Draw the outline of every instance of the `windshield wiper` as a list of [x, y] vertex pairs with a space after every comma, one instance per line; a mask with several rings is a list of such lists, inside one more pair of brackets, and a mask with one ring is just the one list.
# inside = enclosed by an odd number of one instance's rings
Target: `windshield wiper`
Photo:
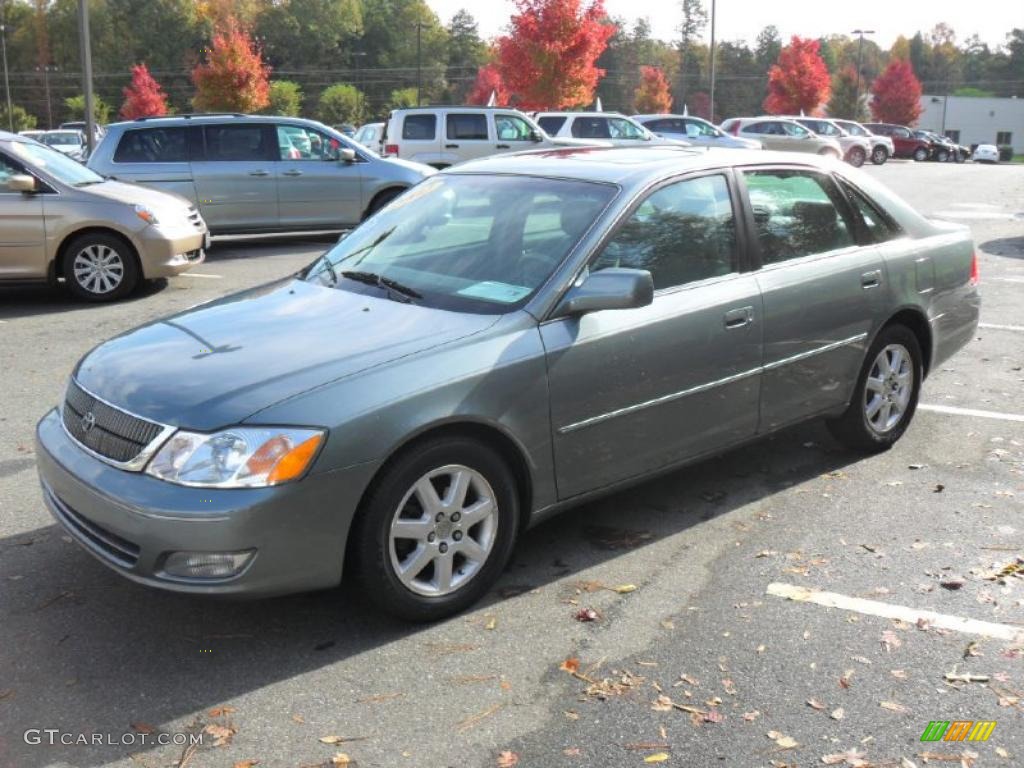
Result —
[[359, 282], [392, 290], [411, 299], [423, 299], [422, 294], [413, 289], [402, 284], [392, 279], [372, 272], [360, 271], [343, 271], [340, 276]]
[[338, 276], [334, 268], [334, 266], [329, 257], [329, 253], [324, 253], [317, 262], [322, 262], [330, 275], [332, 280], [331, 285], [336, 285], [338, 281]]

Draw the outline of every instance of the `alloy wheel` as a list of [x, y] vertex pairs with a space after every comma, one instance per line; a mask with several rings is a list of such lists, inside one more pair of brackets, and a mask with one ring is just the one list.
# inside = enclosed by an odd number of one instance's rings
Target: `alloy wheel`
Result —
[[871, 429], [881, 435], [889, 432], [899, 425], [907, 411], [912, 396], [914, 384], [914, 369], [912, 355], [902, 344], [889, 344], [880, 351], [875, 360], [865, 382], [864, 399], [864, 416]]
[[389, 557], [394, 573], [405, 587], [416, 594], [431, 597], [445, 596], [462, 588], [479, 573], [487, 561], [495, 544], [499, 517], [496, 496], [491, 486], [482, 474], [466, 466], [454, 464], [434, 469], [420, 477], [406, 493], [393, 516], [389, 532]]
[[119, 252], [104, 244], [96, 243], [86, 246], [77, 253], [72, 263], [73, 278], [83, 290], [96, 295], [108, 294], [118, 288], [124, 278], [125, 270], [124, 262]]

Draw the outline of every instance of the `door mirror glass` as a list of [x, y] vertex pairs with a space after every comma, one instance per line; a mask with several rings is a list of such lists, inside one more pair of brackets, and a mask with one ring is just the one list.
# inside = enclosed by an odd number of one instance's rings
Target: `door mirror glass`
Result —
[[354, 150], [348, 147], [343, 147], [338, 150], [337, 155], [340, 162], [345, 163], [352, 163], [356, 158], [356, 154]]
[[580, 284], [573, 286], [565, 296], [555, 312], [555, 317], [577, 315], [600, 310], [637, 308], [649, 305], [653, 300], [653, 280], [650, 272], [646, 270], [623, 268], [608, 268], [589, 274]]
[[37, 191], [37, 182], [34, 176], [26, 174], [17, 174], [8, 178], [7, 183], [8, 188], [13, 192], [30, 193]]

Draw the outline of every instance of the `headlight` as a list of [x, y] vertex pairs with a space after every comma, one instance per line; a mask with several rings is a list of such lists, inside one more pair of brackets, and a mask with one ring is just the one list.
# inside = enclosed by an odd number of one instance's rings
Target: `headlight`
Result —
[[154, 226], [159, 226], [159, 221], [155, 213], [149, 207], [139, 204], [134, 204], [134, 210], [137, 216], [144, 221]]
[[151, 461], [146, 472], [151, 475], [170, 482], [190, 486], [224, 488], [263, 487], [277, 485], [297, 478], [309, 467], [325, 435], [319, 430], [270, 427], [238, 427], [211, 434], [178, 431], [168, 440]]

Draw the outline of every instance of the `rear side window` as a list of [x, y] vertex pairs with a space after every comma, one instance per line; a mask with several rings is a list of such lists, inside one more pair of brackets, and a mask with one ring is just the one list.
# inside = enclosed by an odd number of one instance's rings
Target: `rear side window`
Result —
[[555, 135], [562, 127], [566, 120], [566, 116], [548, 116], [539, 118], [537, 122], [544, 131], [550, 135]]
[[402, 134], [402, 138], [406, 140], [434, 140], [436, 137], [436, 129], [437, 117], [433, 114], [417, 114], [405, 116], [403, 123]]
[[208, 125], [204, 127], [207, 161], [231, 161], [238, 162], [268, 160], [277, 157], [276, 136], [272, 147], [268, 137], [273, 136], [272, 127], [254, 123], [250, 124]]
[[779, 170], [757, 170], [744, 173], [764, 265], [772, 264], [847, 247], [854, 244], [850, 224], [841, 212], [840, 194], [831, 180], [822, 174], [809, 171]]
[[446, 135], [448, 139], [459, 140], [488, 140], [487, 119], [485, 114], [455, 114], [449, 113], [447, 117], [446, 126]]
[[769, 134], [776, 133], [774, 129], [774, 123], [761, 122], [752, 124], [743, 129], [745, 133], [762, 134]]
[[114, 163], [156, 163], [187, 162], [189, 158], [186, 139], [186, 129], [182, 127], [155, 127], [126, 131], [122, 136], [115, 151], [113, 159]]
[[599, 117], [580, 116], [575, 118], [571, 128], [571, 132], [574, 137], [583, 138], [597, 138], [606, 139], [611, 138], [611, 135], [607, 118]]

